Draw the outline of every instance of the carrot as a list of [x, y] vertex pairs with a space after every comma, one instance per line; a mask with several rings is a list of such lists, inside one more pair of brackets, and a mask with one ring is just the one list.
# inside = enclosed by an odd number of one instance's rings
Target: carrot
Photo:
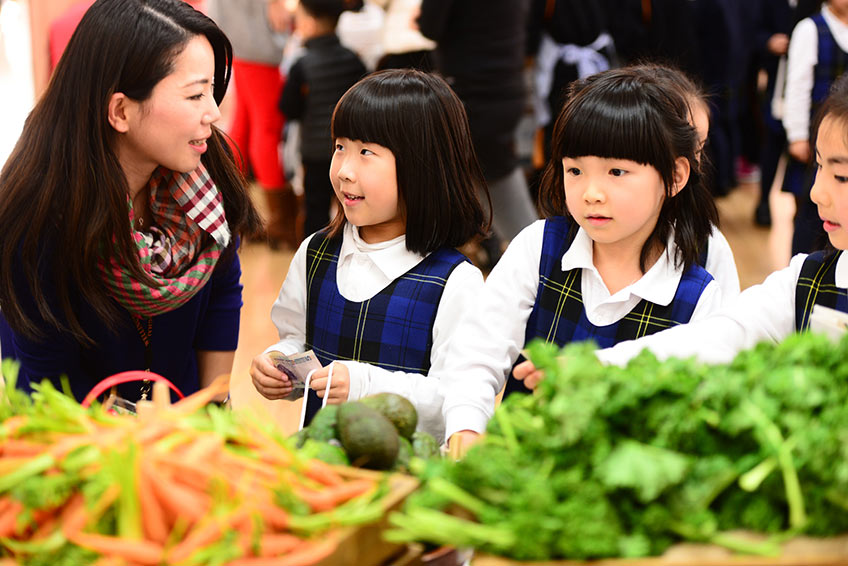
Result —
[[13, 415], [6, 419], [0, 426], [0, 437], [9, 437], [13, 435], [21, 428], [28, 423], [29, 417], [25, 415]]
[[264, 557], [278, 556], [289, 552], [293, 550], [304, 542], [304, 540], [294, 535], [285, 533], [265, 533], [260, 537], [259, 546], [259, 556]]
[[374, 481], [367, 479], [355, 479], [338, 486], [330, 487], [320, 491], [312, 490], [298, 486], [293, 486], [293, 490], [296, 495], [300, 497], [316, 511], [327, 511], [332, 509], [344, 502], [357, 496], [364, 494], [374, 487]]
[[319, 460], [309, 460], [303, 471], [306, 476], [319, 482], [329, 486], [337, 486], [343, 484], [345, 480], [333, 467], [326, 463]]
[[301, 545], [294, 551], [284, 556], [274, 557], [244, 557], [229, 562], [227, 566], [311, 566], [332, 555], [335, 551], [337, 547], [336, 541], [331, 539], [313, 543], [308, 542]]
[[62, 530], [66, 537], [71, 533], [81, 531], [84, 527], [88, 517], [87, 516], [84, 497], [81, 493], [75, 493], [69, 500], [63, 509], [60, 515], [59, 521], [62, 526]]
[[172, 548], [167, 557], [168, 563], [178, 563], [187, 559], [196, 551], [202, 548], [210, 545], [221, 538], [224, 532], [221, 522], [216, 520], [212, 520], [201, 527], [196, 527], [179, 543]]
[[246, 509], [241, 508], [232, 513], [229, 517], [212, 519], [201, 526], [197, 526], [179, 543], [172, 548], [168, 556], [168, 560], [173, 563], [178, 563], [190, 557], [194, 552], [219, 540], [228, 529], [234, 528], [240, 531], [247, 530], [249, 535], [249, 514]]
[[45, 539], [53, 533], [59, 525], [58, 517], [55, 515], [50, 515], [44, 519], [36, 522], [37, 526], [30, 537], [31, 541], [37, 541], [43, 539]]
[[[158, 474], [153, 470], [147, 472], [152, 477], [157, 477], [158, 481], [150, 482], [151, 490], [161, 503], [171, 526], [176, 522], [177, 517], [182, 517], [192, 524], [196, 523], [205, 516], [211, 507], [211, 498], [206, 494], [176, 482], [173, 478]], [[145, 467], [146, 462], [142, 462], [142, 466]]]
[[197, 437], [196, 439], [181, 456], [186, 460], [190, 462], [202, 462], [207, 465], [213, 465], [220, 454], [223, 447], [222, 439], [218, 435], [212, 434], [205, 434]]
[[104, 535], [78, 532], [68, 537], [70, 541], [82, 547], [90, 549], [106, 556], [115, 556], [144, 565], [155, 566], [161, 563], [163, 558], [163, 547], [155, 542], [142, 540], [141, 541]]
[[9, 537], [15, 534], [17, 529], [17, 520], [24, 509], [23, 504], [16, 500], [9, 500], [11, 501], [0, 516], [0, 537]]
[[137, 485], [141, 516], [143, 530], [147, 538], [157, 543], [164, 544], [168, 537], [169, 529], [164, 511], [158, 499], [154, 494], [151, 484], [158, 480], [155, 477], [151, 478], [145, 471], [143, 465], [138, 477]]
[[176, 403], [172, 405], [173, 416], [177, 417], [192, 414], [209, 403], [216, 397], [229, 391], [229, 379], [218, 378], [210, 385], [180, 400]]
[[145, 421], [144, 426], [137, 431], [136, 436], [140, 445], [146, 445], [157, 441], [165, 437], [174, 432], [175, 428], [175, 423], [166, 419], [156, 419], [158, 420]]
[[290, 523], [288, 514], [285, 510], [270, 502], [266, 501], [263, 501], [258, 504], [257, 508], [264, 522], [268, 525], [275, 529], [284, 530], [288, 528]]
[[3, 515], [7, 509], [11, 506], [13, 501], [10, 497], [7, 496], [5, 497], [0, 498], [0, 515]]
[[21, 457], [31, 457], [40, 455], [46, 451], [48, 447], [47, 445], [33, 442], [21, 439], [9, 439], [2, 443], [2, 453], [4, 458]]
[[292, 456], [289, 450], [274, 439], [268, 432], [257, 426], [253, 426], [251, 432], [251, 438], [257, 449], [270, 464], [287, 467], [291, 465], [292, 461]]
[[72, 496], [62, 513], [60, 518], [63, 534], [69, 539], [73, 534], [81, 532], [89, 522], [97, 521], [110, 505], [115, 502], [120, 494], [120, 488], [117, 484], [113, 484], [105, 490], [98, 501], [89, 509], [86, 508], [85, 501], [82, 495], [78, 493]]
[[170, 476], [180, 483], [205, 491], [207, 490], [212, 479], [217, 470], [213, 466], [201, 467], [195, 462], [173, 455], [161, 455], [155, 459], [156, 468]]

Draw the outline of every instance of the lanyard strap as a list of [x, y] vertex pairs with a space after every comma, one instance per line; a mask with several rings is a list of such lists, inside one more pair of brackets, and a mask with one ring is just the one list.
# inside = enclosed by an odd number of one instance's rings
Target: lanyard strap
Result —
[[[142, 327], [141, 317], [133, 314], [132, 318], [135, 324], [138, 333], [145, 347], [145, 371], [149, 373], [152, 363], [152, 340], [153, 320], [152, 316], [147, 318], [146, 328]], [[146, 400], [150, 394], [151, 384], [149, 380], [144, 379], [140, 392], [141, 392], [140, 399]]]

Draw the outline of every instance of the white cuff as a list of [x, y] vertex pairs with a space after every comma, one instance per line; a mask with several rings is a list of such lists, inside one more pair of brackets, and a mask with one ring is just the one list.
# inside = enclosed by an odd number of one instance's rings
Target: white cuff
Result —
[[483, 411], [468, 405], [453, 408], [445, 414], [445, 443], [455, 433], [464, 430], [470, 430], [481, 434], [485, 432], [490, 416]]
[[363, 397], [367, 394], [369, 380], [368, 377], [368, 365], [360, 362], [347, 361], [337, 361], [336, 363], [344, 364], [348, 370], [349, 376], [349, 391], [348, 400], [351, 401], [357, 400]]

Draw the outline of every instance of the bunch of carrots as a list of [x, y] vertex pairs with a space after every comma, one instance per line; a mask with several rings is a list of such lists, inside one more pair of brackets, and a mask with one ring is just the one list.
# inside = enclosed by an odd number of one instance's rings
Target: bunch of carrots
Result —
[[153, 565], [307, 566], [321, 562], [337, 549], [333, 528], [375, 521], [381, 516], [386, 484], [371, 477], [350, 478], [324, 463], [299, 457], [288, 441], [251, 416], [213, 407], [203, 408], [221, 390], [215, 385], [145, 418], [111, 414], [98, 405], [87, 410], [45, 381], [31, 397], [14, 389], [14, 367], [4, 364], [7, 386], [0, 394], [0, 557], [11, 557], [26, 566], [73, 564], [122, 565]]

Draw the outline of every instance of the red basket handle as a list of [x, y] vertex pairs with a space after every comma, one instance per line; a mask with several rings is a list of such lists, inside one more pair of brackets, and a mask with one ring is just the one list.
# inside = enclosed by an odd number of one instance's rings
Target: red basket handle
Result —
[[138, 381], [164, 382], [182, 400], [185, 396], [173, 383], [161, 375], [152, 372], [144, 371], [134, 370], [119, 373], [106, 378], [101, 381], [90, 391], [81, 404], [85, 408], [89, 407], [93, 401], [107, 390], [115, 386], [120, 384]]

